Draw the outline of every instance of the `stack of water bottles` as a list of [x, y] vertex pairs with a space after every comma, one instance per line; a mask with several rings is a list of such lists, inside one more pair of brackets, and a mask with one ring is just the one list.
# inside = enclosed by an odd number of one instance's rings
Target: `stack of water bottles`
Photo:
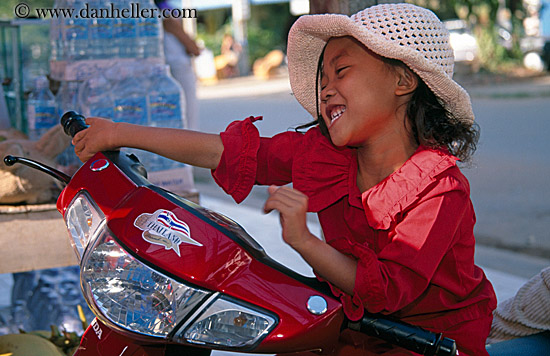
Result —
[[[33, 88], [27, 100], [27, 132], [30, 140], [38, 140], [46, 131], [59, 124], [59, 119], [64, 112], [70, 110], [79, 110], [79, 105], [77, 98], [79, 87], [81, 83], [77, 81], [62, 81], [55, 97], [50, 88], [50, 82], [46, 76], [42, 75], [35, 78]], [[72, 147], [68, 147], [58, 158], [58, 162], [62, 169], [69, 173], [73, 172], [79, 167], [80, 163], [77, 158]]]
[[[35, 89], [31, 92], [27, 104], [27, 121], [29, 137], [35, 141], [53, 126], [57, 125], [63, 113], [72, 110], [81, 112], [87, 117], [101, 117], [110, 118], [117, 122], [125, 122], [142, 125], [162, 127], [185, 128], [185, 101], [182, 87], [170, 74], [169, 68], [166, 64], [158, 63], [154, 64], [137, 62], [117, 64], [105, 71], [98, 73], [83, 81], [62, 81], [55, 97], [49, 89], [49, 81], [44, 75], [35, 79]], [[178, 168], [182, 164], [143, 151], [129, 150], [138, 156], [149, 172], [154, 172]], [[61, 167], [65, 167], [70, 171], [77, 169], [80, 164], [71, 145], [58, 159]]]
[[[49, 129], [58, 123], [58, 118], [67, 110], [82, 110], [79, 92], [87, 79], [97, 77], [106, 68], [111, 68], [124, 60], [134, 68], [141, 66], [148, 67], [150, 63], [164, 63], [163, 56], [162, 24], [159, 16], [139, 17], [129, 11], [125, 12], [126, 16], [122, 16], [123, 10], [132, 8], [151, 9], [155, 8], [153, 0], [56, 0], [54, 6], [59, 16], [51, 18], [50, 30], [52, 78], [61, 82], [55, 98], [50, 90], [48, 80], [42, 76], [37, 78], [27, 103], [27, 131], [31, 139], [36, 140]], [[130, 101], [135, 95], [124, 88], [120, 76], [116, 82], [112, 80], [95, 90], [109, 92], [115, 86], [119, 87], [116, 99]], [[70, 146], [59, 158], [58, 162], [63, 170], [72, 172], [81, 164]], [[147, 120], [137, 121], [127, 111], [114, 111], [114, 105], [113, 110], [117, 117], [108, 112], [100, 115], [122, 121], [131, 121], [143, 124], [148, 124]], [[68, 73], [70, 67], [79, 69], [72, 73]], [[154, 14], [150, 10], [143, 14]], [[145, 103], [141, 109], [146, 112]], [[121, 99], [120, 95], [129, 95]], [[129, 120], [124, 120], [127, 113]], [[126, 76], [131, 78], [131, 72]], [[88, 107], [93, 103], [87, 102]], [[139, 89], [143, 89], [140, 82]]]
[[[121, 16], [124, 9], [155, 9], [154, 0], [56, 0], [54, 5], [59, 14], [66, 14], [52, 19], [50, 28], [52, 77], [62, 83], [54, 99], [45, 82], [45, 78], [39, 78], [28, 103], [28, 131], [33, 139], [40, 137], [47, 129], [56, 124], [59, 117], [68, 110], [81, 111], [84, 115], [107, 117], [119, 122], [127, 122], [144, 125], [185, 128], [184, 103], [183, 89], [170, 75], [163, 58], [162, 24], [158, 14], [151, 11], [141, 13], [155, 16], [141, 17]], [[173, 169], [183, 166], [139, 150], [137, 155], [150, 172]], [[59, 158], [60, 167], [72, 172], [80, 163], [70, 146]], [[61, 62], [63, 71], [56, 70]], [[68, 11], [72, 11], [72, 16], [68, 16]], [[126, 15], [133, 13], [127, 10]]]
[[[158, 41], [161, 34], [161, 25], [160, 20], [156, 13], [152, 16], [133, 18], [129, 16], [122, 16], [122, 9], [130, 10], [131, 8], [148, 9], [156, 8], [152, 0], [56, 0], [54, 6], [61, 14], [63, 10], [67, 14], [67, 10], [72, 9], [73, 16], [62, 16], [52, 19], [50, 33], [52, 53], [51, 60], [56, 61], [71, 61], [95, 59], [140, 58], [158, 57], [162, 55], [162, 41]], [[148, 16], [154, 13], [150, 11], [142, 12]], [[132, 13], [128, 11], [124, 13], [128, 15]]]
[[[53, 126], [59, 124], [59, 119], [64, 112], [71, 110], [79, 111], [86, 116], [97, 116], [110, 118], [115, 121], [162, 127], [185, 128], [185, 102], [182, 88], [171, 76], [163, 58], [162, 29], [159, 18], [81, 18], [79, 13], [79, 18], [69, 17], [52, 18], [50, 34], [52, 48], [50, 77], [61, 82], [55, 97], [50, 90], [47, 76], [36, 77], [34, 88], [27, 101], [27, 127], [30, 138], [36, 140]], [[79, 318], [75, 307], [83, 303], [78, 288], [78, 268], [66, 268], [58, 272], [44, 271], [15, 274], [14, 279], [14, 289], [12, 297], [12, 316], [15, 325], [28, 330], [37, 329], [47, 329], [50, 324], [55, 324], [69, 331], [79, 329]], [[147, 169], [151, 182], [178, 193], [193, 190], [193, 179], [190, 167], [144, 151], [133, 150]], [[120, 9], [130, 7], [130, 0], [57, 0], [54, 5], [58, 9], [74, 9], [74, 14], [78, 14], [80, 10], [106, 9], [112, 6]], [[59, 158], [59, 165], [70, 173], [81, 164], [71, 146]], [[154, 8], [153, 0], [131, 0], [134, 6], [139, 2], [141, 8]], [[63, 71], [55, 71], [53, 66], [62, 62]]]
[[50, 325], [56, 325], [62, 330], [80, 333], [84, 332], [78, 312], [78, 306], [81, 306], [88, 324], [95, 317], [87, 305], [80, 289], [78, 265], [69, 267], [48, 269], [39, 271], [33, 271], [14, 273], [11, 296], [12, 308], [9, 333], [17, 332], [19, 328], [26, 331], [41, 330], [50, 330]]
[[[170, 75], [168, 66], [164, 64], [146, 65], [125, 65], [120, 64], [83, 82], [79, 91], [79, 104], [81, 112], [86, 116], [95, 116], [111, 118], [116, 122], [126, 122], [135, 124], [162, 127], [185, 128], [184, 108], [185, 104], [182, 87]], [[144, 151], [127, 150], [136, 154], [149, 172], [154, 172], [178, 168], [181, 164]]]

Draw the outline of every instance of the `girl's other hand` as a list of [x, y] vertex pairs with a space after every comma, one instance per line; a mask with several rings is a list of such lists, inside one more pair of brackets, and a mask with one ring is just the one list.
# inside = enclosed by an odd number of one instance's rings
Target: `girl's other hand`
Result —
[[315, 273], [350, 295], [353, 295], [357, 268], [357, 260], [340, 252], [311, 234], [306, 223], [306, 216], [308, 205], [308, 197], [299, 191], [288, 187], [269, 186], [268, 191], [270, 195], [264, 206], [264, 212], [268, 213], [273, 210], [279, 210], [284, 241], [300, 254], [313, 269]]
[[283, 238], [285, 242], [299, 252], [303, 248], [306, 241], [313, 236], [308, 229], [306, 222], [306, 216], [308, 205], [308, 197], [299, 191], [288, 187], [283, 187], [271, 186], [267, 189], [270, 195], [264, 206], [264, 212], [268, 213], [274, 210], [279, 211]]
[[90, 127], [77, 133], [73, 138], [72, 142], [75, 147], [75, 152], [79, 159], [84, 162], [91, 158], [96, 152], [118, 149], [117, 145], [114, 144], [115, 140], [114, 139], [117, 124], [110, 120], [102, 118], [92, 117], [86, 119], [86, 122]]

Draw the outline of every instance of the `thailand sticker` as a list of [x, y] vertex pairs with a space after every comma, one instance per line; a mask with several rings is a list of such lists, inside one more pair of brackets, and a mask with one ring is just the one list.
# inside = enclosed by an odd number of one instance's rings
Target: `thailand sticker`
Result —
[[145, 213], [138, 216], [134, 223], [136, 227], [143, 231], [142, 235], [143, 239], [153, 244], [164, 246], [166, 250], [173, 249], [181, 258], [180, 251], [180, 244], [185, 243], [203, 247], [203, 245], [191, 238], [189, 226], [184, 222], [178, 219], [174, 213], [163, 209], [159, 209], [155, 213], [151, 214]]

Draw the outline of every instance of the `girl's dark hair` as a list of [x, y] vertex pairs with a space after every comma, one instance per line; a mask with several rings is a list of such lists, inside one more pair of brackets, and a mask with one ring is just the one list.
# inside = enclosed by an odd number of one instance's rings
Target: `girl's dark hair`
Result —
[[450, 153], [458, 158], [465, 163], [470, 162], [471, 158], [477, 147], [477, 143], [479, 138], [479, 128], [477, 123], [467, 123], [454, 116], [451, 112], [444, 107], [439, 100], [423, 81], [419, 78], [417, 87], [411, 99], [407, 105], [407, 114], [413, 136], [417, 143], [433, 148], [444, 147], [448, 149]]
[[[427, 85], [418, 76], [418, 85], [407, 105], [406, 111], [409, 122], [411, 132], [417, 144], [421, 144], [428, 147], [437, 148], [447, 148], [451, 154], [457, 157], [464, 163], [468, 163], [476, 149], [479, 136], [479, 126], [475, 123], [467, 123], [454, 116], [450, 111], [445, 108]], [[318, 125], [323, 135], [330, 139], [328, 129], [320, 113], [319, 104], [319, 90], [324, 52], [323, 48], [318, 65], [316, 79], [316, 97], [317, 119], [306, 124], [296, 127], [296, 131]], [[402, 66], [410, 70], [404, 63], [398, 60], [379, 57], [391, 68]]]

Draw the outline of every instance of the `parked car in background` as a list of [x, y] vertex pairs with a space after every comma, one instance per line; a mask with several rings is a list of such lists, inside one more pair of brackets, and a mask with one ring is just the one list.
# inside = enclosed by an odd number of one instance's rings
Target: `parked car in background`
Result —
[[454, 51], [455, 63], [455, 70], [459, 70], [461, 66], [466, 67], [470, 72], [474, 73], [478, 71], [480, 67], [479, 52], [479, 47], [477, 41], [467, 23], [462, 20], [457, 19], [455, 20], [451, 20], [443, 21], [450, 34], [450, 43]]

